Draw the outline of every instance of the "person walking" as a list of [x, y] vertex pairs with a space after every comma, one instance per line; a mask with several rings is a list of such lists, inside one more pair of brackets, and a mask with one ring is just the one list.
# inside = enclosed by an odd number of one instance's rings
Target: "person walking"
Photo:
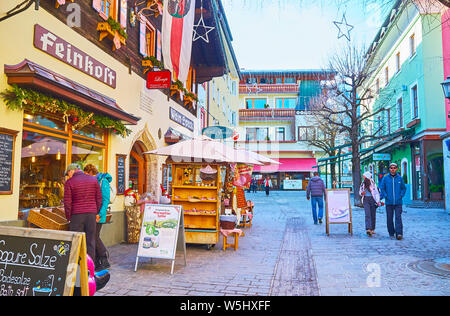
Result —
[[81, 171], [78, 164], [72, 163], [67, 167], [66, 174], [69, 179], [65, 182], [64, 189], [64, 208], [66, 217], [69, 222], [69, 230], [75, 232], [84, 232], [86, 236], [86, 240], [87, 252], [94, 262], [96, 257], [96, 217], [101, 207], [102, 198], [99, 184], [97, 180]]
[[365, 172], [363, 175], [363, 181], [360, 187], [359, 193], [362, 198], [362, 200], [365, 212], [365, 222], [366, 232], [369, 237], [375, 234], [376, 218], [376, 210], [380, 204], [380, 194], [378, 189], [376, 185], [370, 172]]
[[108, 261], [108, 253], [106, 248], [100, 237], [101, 230], [103, 225], [106, 221], [106, 217], [108, 208], [110, 203], [110, 184], [112, 181], [112, 176], [107, 173], [99, 173], [96, 167], [91, 164], [87, 164], [84, 169], [84, 172], [89, 175], [95, 177], [99, 184], [101, 189], [102, 201], [97, 218], [96, 229], [96, 251], [95, 270], [99, 271], [110, 268], [110, 265]]
[[[311, 198], [312, 211], [314, 223], [316, 226], [319, 221], [320, 225], [322, 222], [324, 207], [323, 198], [325, 194], [325, 185], [323, 181], [319, 176], [319, 172], [314, 172], [314, 176], [313, 176], [308, 183], [306, 192], [307, 194], [307, 199], [310, 200]], [[317, 216], [317, 205], [319, 208], [319, 213]]]
[[258, 183], [257, 185], [257, 181], [254, 176], [253, 178], [252, 176], [251, 185], [253, 194], [254, 193], [256, 193], [257, 187]]
[[269, 196], [270, 189], [272, 186], [271, 180], [268, 175], [267, 177], [266, 175], [265, 181], [264, 179], [264, 184], [265, 188], [266, 196]]
[[[396, 163], [391, 163], [389, 167], [389, 173], [384, 176], [380, 184], [381, 199], [385, 199], [387, 222], [387, 228], [391, 239], [397, 238], [397, 240], [403, 239], [402, 206], [402, 200], [406, 192], [406, 187], [403, 178], [397, 173], [398, 167]], [[395, 224], [394, 221], [394, 216], [395, 218]]]

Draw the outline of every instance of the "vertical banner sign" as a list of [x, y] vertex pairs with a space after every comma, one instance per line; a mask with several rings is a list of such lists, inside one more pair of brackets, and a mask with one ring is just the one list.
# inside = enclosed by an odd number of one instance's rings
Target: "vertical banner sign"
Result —
[[329, 224], [349, 224], [349, 233], [352, 234], [352, 223], [351, 204], [350, 189], [326, 189], [326, 232], [329, 236]]
[[165, 67], [171, 71], [174, 77], [184, 83], [186, 82], [188, 76], [191, 58], [193, 31], [195, 12], [195, 0], [164, 0], [163, 10], [162, 33], [162, 50]]
[[186, 262], [186, 253], [184, 237], [184, 227], [182, 207], [177, 205], [168, 205], [146, 204], [144, 211], [137, 255], [135, 269], [136, 272], [139, 257], [167, 259], [172, 260], [171, 274], [173, 274], [174, 264], [176, 255], [176, 251], [179, 237], [184, 250], [184, 258]]
[[127, 27], [127, 0], [120, 0], [120, 23], [121, 27], [126, 29]]

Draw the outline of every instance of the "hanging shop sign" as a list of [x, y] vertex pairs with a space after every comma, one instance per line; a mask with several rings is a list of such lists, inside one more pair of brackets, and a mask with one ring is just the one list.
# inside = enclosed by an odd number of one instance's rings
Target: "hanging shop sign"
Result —
[[169, 109], [169, 118], [173, 121], [188, 129], [193, 132], [194, 130], [194, 122], [188, 118], [184, 115], [180, 113], [171, 107]]
[[391, 159], [391, 155], [387, 153], [374, 153], [373, 156], [373, 160], [376, 161], [390, 161]]
[[147, 72], [147, 79], [146, 83], [147, 85], [147, 89], [169, 89], [171, 85], [171, 72], [167, 70], [165, 71], [151, 71]]
[[34, 40], [34, 46], [38, 49], [79, 70], [113, 88], [116, 88], [116, 72], [90, 56], [73, 45], [67, 42], [41, 26], [37, 24], [35, 25]]

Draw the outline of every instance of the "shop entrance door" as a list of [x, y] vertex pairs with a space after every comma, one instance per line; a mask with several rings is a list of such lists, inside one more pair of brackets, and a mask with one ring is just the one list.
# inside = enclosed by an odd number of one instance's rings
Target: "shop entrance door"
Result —
[[136, 142], [133, 147], [130, 153], [129, 178], [130, 183], [130, 187], [135, 190], [140, 194], [147, 192], [146, 180], [147, 170], [146, 172], [147, 167], [146, 158], [144, 154], [143, 155], [144, 150], [143, 145], [138, 142]]

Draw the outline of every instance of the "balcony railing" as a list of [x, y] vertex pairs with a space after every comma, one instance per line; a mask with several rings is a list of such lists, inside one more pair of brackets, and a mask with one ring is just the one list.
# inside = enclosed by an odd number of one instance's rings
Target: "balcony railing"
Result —
[[295, 116], [295, 110], [293, 109], [240, 109], [239, 112], [239, 116], [241, 120], [244, 119], [263, 119], [288, 118], [294, 118]]
[[258, 85], [250, 84], [240, 84], [239, 89], [239, 94], [261, 94], [274, 93], [272, 94], [279, 93], [299, 93], [299, 84], [256, 84]]

